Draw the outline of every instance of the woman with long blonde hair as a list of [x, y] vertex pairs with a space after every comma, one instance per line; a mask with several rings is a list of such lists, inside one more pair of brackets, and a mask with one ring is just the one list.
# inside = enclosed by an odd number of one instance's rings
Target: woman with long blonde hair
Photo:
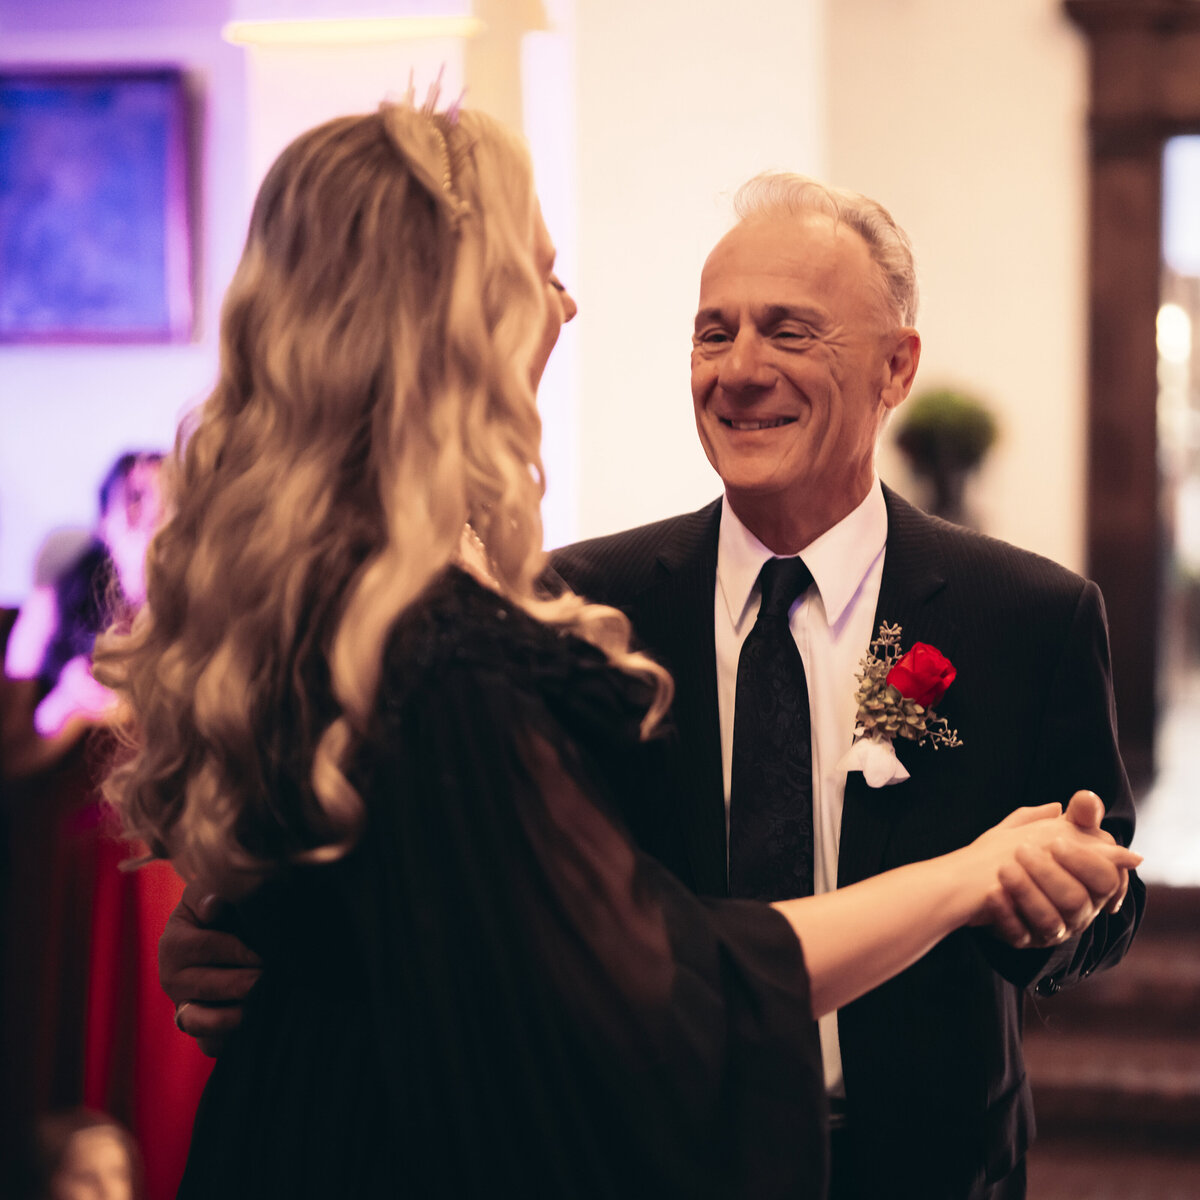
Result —
[[148, 555], [148, 602], [130, 632], [102, 642], [96, 669], [130, 712], [126, 750], [106, 786], [130, 833], [235, 905], [238, 934], [265, 964], [241, 1026], [222, 1052], [200, 1110], [182, 1195], [198, 1197], [445, 1195], [759, 1197], [821, 1193], [824, 1169], [823, 1083], [814, 1018], [891, 976], [960, 924], [988, 920], [998, 872], [1025, 845], [1067, 845], [1114, 875], [1137, 860], [1055, 811], [1024, 812], [962, 851], [826, 896], [774, 905], [698, 901], [628, 838], [655, 782], [645, 750], [670, 702], [670, 678], [631, 646], [627, 619], [571, 594], [542, 594], [540, 426], [533, 393], [572, 301], [557, 279], [524, 148], [503, 128], [477, 113], [445, 115], [404, 103], [319, 126], [287, 147], [264, 181], [222, 319], [221, 377], [207, 403], [181, 431], [170, 479], [172, 512]]

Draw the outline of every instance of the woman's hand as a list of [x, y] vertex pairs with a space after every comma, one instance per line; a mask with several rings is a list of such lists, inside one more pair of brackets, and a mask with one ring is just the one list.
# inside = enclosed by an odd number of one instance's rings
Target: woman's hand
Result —
[[1058, 804], [1019, 809], [964, 850], [964, 854], [980, 856], [978, 869], [994, 881], [971, 924], [990, 925], [997, 936], [1018, 948], [1056, 946], [1088, 927], [1101, 911], [1118, 911], [1128, 886], [1128, 871], [1140, 863], [1142, 858], [1118, 844], [1100, 825], [1105, 807], [1092, 792], [1076, 792], [1064, 814]]

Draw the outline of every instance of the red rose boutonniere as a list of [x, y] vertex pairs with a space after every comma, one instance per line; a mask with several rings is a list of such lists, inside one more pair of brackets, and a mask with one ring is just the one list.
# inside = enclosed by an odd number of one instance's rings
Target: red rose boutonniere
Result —
[[886, 675], [886, 682], [896, 689], [902, 697], [928, 710], [937, 704], [956, 677], [956, 668], [934, 647], [925, 643], [917, 643], [899, 659]]
[[892, 743], [897, 736], [938, 748], [952, 748], [962, 745], [957, 733], [934, 709], [956, 677], [956, 669], [937, 648], [918, 642], [904, 654], [900, 649], [901, 626], [883, 623], [861, 664], [858, 681], [855, 741], [845, 761], [848, 770], [861, 769], [873, 788], [906, 780], [909, 774], [896, 757]]

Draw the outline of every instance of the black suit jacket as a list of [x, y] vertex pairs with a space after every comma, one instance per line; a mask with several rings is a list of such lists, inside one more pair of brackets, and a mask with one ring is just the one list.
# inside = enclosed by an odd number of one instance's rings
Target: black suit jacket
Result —
[[[918, 640], [935, 645], [957, 666], [957, 678], [937, 708], [964, 741], [953, 750], [897, 745], [911, 779], [894, 786], [871, 790], [857, 771], [847, 778], [837, 876], [841, 885], [961, 846], [1020, 806], [1067, 800], [1076, 788], [1094, 789], [1107, 804], [1106, 828], [1127, 845], [1133, 833], [1133, 801], [1118, 751], [1104, 607], [1097, 587], [1046, 559], [924, 515], [886, 488], [888, 539], [875, 623], [901, 624], [905, 649]], [[1023, 989], [1041, 996], [1120, 959], [1133, 937], [1144, 905], [1144, 888], [1135, 878], [1120, 914], [1100, 917], [1088, 931], [1056, 951], [1015, 951], [980, 931], [960, 930], [895, 979], [840, 1011], [839, 1034], [850, 1123], [869, 1151], [864, 1163], [873, 1195], [966, 1197], [1013, 1171], [1033, 1134], [1032, 1108], [1020, 1044]], [[725, 837], [713, 618], [720, 504], [718, 500], [701, 511], [566, 548], [554, 555], [554, 567], [580, 594], [625, 610], [641, 644], [669, 669], [677, 680], [672, 729], [654, 753], [663, 779], [657, 811], [630, 815], [636, 836], [700, 894], [727, 895]]]

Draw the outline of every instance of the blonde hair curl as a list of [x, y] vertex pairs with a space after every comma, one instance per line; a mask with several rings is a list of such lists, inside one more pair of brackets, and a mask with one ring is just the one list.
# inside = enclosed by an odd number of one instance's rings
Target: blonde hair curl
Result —
[[[128, 703], [124, 751], [104, 786], [127, 831], [192, 876], [236, 895], [282, 861], [334, 859], [348, 851], [361, 831], [365, 808], [344, 770], [375, 702], [386, 638], [398, 617], [457, 556], [468, 520], [484, 543], [498, 590], [541, 620], [570, 630], [599, 646], [619, 668], [653, 683], [655, 698], [642, 728], [648, 733], [670, 702], [670, 677], [650, 659], [629, 650], [630, 626], [624, 615], [569, 594], [546, 600], [537, 590], [542, 571], [540, 426], [529, 371], [550, 302], [532, 250], [538, 212], [527, 151], [511, 133], [478, 112], [449, 118], [384, 104], [377, 114], [333, 120], [299, 137], [281, 154], [259, 190], [243, 255], [222, 309], [220, 381], [198, 413], [181, 425], [167, 479], [173, 511], [151, 545], [147, 566], [148, 601], [129, 632], [111, 631], [97, 643], [96, 673]], [[409, 162], [412, 121], [431, 122], [447, 159], [445, 175]]]

